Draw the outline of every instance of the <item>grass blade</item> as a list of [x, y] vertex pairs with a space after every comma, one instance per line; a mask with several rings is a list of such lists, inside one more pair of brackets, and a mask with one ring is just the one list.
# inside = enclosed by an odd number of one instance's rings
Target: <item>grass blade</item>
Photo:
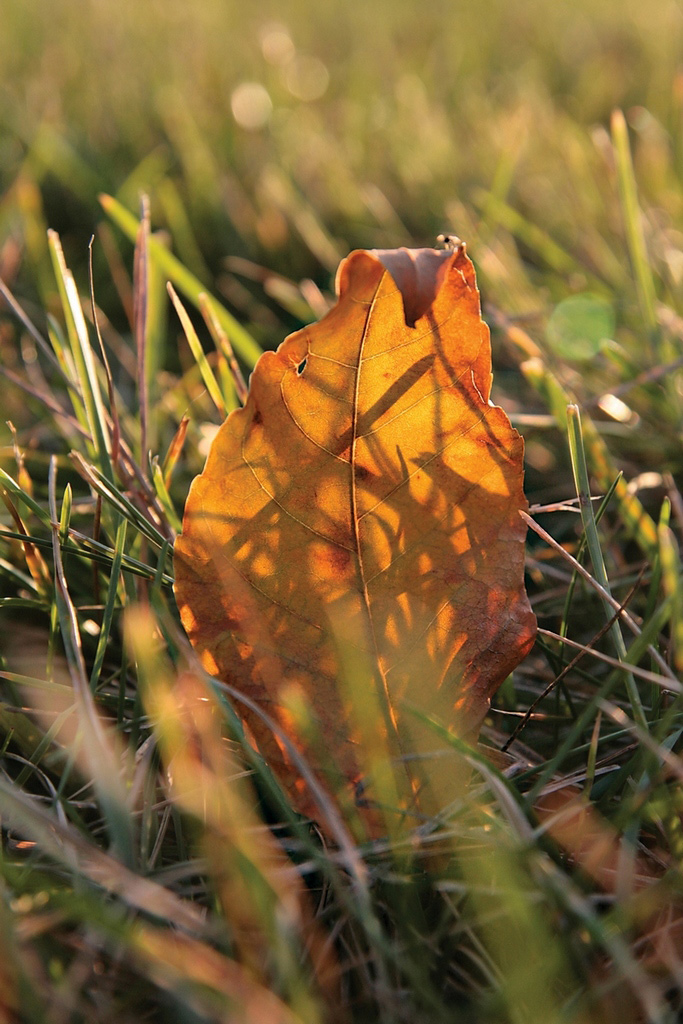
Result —
[[[595, 577], [606, 593], [611, 597], [611, 592], [601, 548], [590, 495], [590, 486], [581, 430], [581, 420], [578, 406], [570, 404], [567, 409], [567, 416], [569, 443], [572, 466], [586, 539]], [[626, 669], [625, 674], [626, 686], [635, 719], [640, 726], [647, 731], [649, 727], [635, 679], [632, 673]], [[626, 661], [626, 648], [618, 621], [614, 621], [610, 631], [620, 661]], [[612, 618], [612, 606], [603, 600], [608, 621]]]
[[[622, 519], [648, 559], [652, 561], [657, 555], [658, 545], [656, 525], [637, 497], [629, 491], [626, 481], [621, 476], [617, 481], [614, 492]], [[522, 372], [547, 403], [563, 433], [567, 431], [567, 409], [575, 400], [540, 358], [531, 358], [522, 363]], [[582, 434], [593, 474], [601, 488], [606, 491], [611, 487], [618, 473], [605, 443], [590, 417], [584, 413], [582, 425]]]
[[105, 656], [107, 644], [109, 639], [115, 607], [120, 575], [124, 554], [127, 524], [125, 518], [121, 517], [117, 525], [116, 532], [114, 555], [111, 566], [109, 586], [102, 618], [96, 653], [93, 662], [90, 678], [90, 688], [93, 693], [96, 691]]
[[[163, 247], [159, 241], [151, 237], [149, 241], [150, 257], [157, 262], [173, 283], [195, 306], [199, 307], [199, 296], [207, 291], [205, 286], [171, 253]], [[244, 359], [248, 366], [252, 367], [262, 352], [260, 346], [236, 319], [212, 296], [209, 301], [219, 321], [230, 338], [238, 354]], [[131, 241], [135, 240], [139, 226], [137, 219], [116, 200], [112, 196], [100, 195], [100, 201], [105, 211]]]
[[134, 282], [133, 287], [135, 338], [137, 358], [137, 377], [140, 419], [140, 465], [145, 465], [148, 457], [148, 386], [146, 364], [148, 309], [149, 294], [148, 290], [149, 268], [148, 244], [150, 231], [149, 199], [144, 195], [141, 200], [142, 212], [135, 244], [134, 269]]
[[60, 532], [56, 506], [56, 461], [53, 457], [50, 467], [49, 490], [53, 552], [56, 578], [55, 597], [67, 661], [74, 689], [74, 695], [81, 723], [81, 733], [91, 773], [107, 819], [112, 847], [123, 862], [131, 866], [135, 860], [132, 821], [127, 808], [124, 789], [120, 776], [120, 766], [116, 760], [112, 746], [95, 706], [87, 678], [76, 611], [70, 596], [63, 565]]
[[192, 323], [177, 294], [170, 281], [167, 286], [168, 292], [179, 318], [192, 353], [208, 392], [218, 411], [221, 419], [225, 419], [228, 410], [220, 388], [206, 357], [203, 348]]
[[674, 665], [678, 672], [683, 672], [683, 577], [680, 558], [674, 535], [667, 522], [668, 517], [663, 517], [663, 521], [659, 525], [658, 530], [660, 545], [660, 556], [663, 588], [665, 593], [672, 603], [670, 630]]
[[112, 479], [113, 473], [110, 458], [111, 442], [94, 359], [85, 319], [74, 279], [66, 264], [58, 235], [51, 230], [48, 234], [50, 248], [64, 313], [73, 357], [84, 402], [88, 426], [101, 470], [107, 478]]
[[657, 334], [658, 326], [656, 311], [656, 294], [654, 281], [648, 258], [644, 235], [642, 214], [639, 204], [626, 122], [622, 111], [618, 109], [613, 112], [611, 122], [612, 137], [616, 159], [623, 218], [641, 312], [651, 342]]

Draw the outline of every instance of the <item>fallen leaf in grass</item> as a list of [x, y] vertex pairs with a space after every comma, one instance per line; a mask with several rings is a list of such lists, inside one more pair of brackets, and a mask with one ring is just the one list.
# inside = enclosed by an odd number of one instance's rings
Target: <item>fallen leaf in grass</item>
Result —
[[[404, 811], [436, 771], [423, 758], [437, 745], [423, 719], [433, 715], [463, 737], [474, 740], [495, 689], [531, 648], [536, 624], [523, 588], [525, 527], [517, 511], [527, 506], [523, 491], [523, 442], [501, 409], [490, 404], [491, 364], [489, 332], [482, 320], [473, 267], [462, 247], [455, 251], [405, 250], [352, 253], [338, 268], [338, 304], [317, 324], [291, 335], [276, 352], [263, 355], [255, 367], [245, 407], [230, 414], [215, 438], [203, 473], [193, 481], [175, 554], [176, 594], [183, 624], [206, 669], [235, 686], [277, 721], [334, 791], [341, 781], [358, 797], [361, 780], [377, 782], [377, 753], [399, 765], [396, 798]], [[302, 813], [317, 814], [286, 749], [252, 710], [243, 715], [258, 746], [288, 787]], [[291, 711], [293, 694], [311, 711], [306, 729]], [[365, 787], [360, 804], [378, 798]]]

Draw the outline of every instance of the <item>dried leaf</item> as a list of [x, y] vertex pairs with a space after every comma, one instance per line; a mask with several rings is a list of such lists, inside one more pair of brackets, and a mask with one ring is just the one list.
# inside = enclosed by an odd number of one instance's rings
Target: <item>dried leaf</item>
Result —
[[[245, 407], [230, 414], [215, 438], [204, 472], [193, 482], [175, 555], [177, 599], [184, 627], [207, 669], [240, 689], [293, 734], [292, 692], [306, 698], [327, 758], [311, 737], [293, 736], [333, 789], [335, 770], [357, 795], [369, 761], [363, 706], [377, 727], [378, 741], [402, 764], [412, 797], [422, 784], [410, 756], [436, 744], [409, 711], [411, 704], [473, 740], [497, 687], [531, 647], [536, 625], [523, 588], [525, 527], [517, 511], [527, 507], [522, 488], [523, 442], [501, 409], [489, 404], [491, 365], [489, 332], [482, 320], [472, 264], [463, 249], [351, 253], [338, 269], [338, 304], [317, 324], [296, 333], [257, 362]], [[258, 745], [287, 784], [303, 813], [316, 813], [286, 755], [259, 717], [248, 711], [244, 717]]]
[[426, 314], [432, 305], [441, 287], [451, 262], [452, 250], [416, 249], [401, 248], [396, 250], [373, 250], [373, 253], [393, 278], [402, 296], [406, 326], [413, 328], [418, 320]]

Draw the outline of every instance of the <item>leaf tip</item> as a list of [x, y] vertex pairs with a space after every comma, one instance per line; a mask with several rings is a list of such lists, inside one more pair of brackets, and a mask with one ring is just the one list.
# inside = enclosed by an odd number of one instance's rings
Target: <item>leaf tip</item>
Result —
[[448, 248], [438, 250], [430, 248], [382, 250], [371, 250], [371, 254], [378, 260], [393, 279], [402, 297], [405, 323], [410, 328], [414, 328], [416, 324], [432, 307], [447, 277], [450, 267], [463, 250], [462, 243], [458, 249]]

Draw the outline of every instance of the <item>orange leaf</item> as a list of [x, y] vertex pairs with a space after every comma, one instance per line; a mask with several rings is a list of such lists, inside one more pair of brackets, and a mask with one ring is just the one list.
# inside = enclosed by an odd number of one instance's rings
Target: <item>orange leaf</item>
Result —
[[[491, 364], [489, 330], [483, 322], [472, 264], [461, 247], [458, 251], [408, 250], [352, 253], [338, 268], [338, 304], [317, 324], [291, 335], [276, 352], [263, 355], [255, 367], [245, 407], [230, 414], [214, 441], [204, 472], [193, 482], [175, 555], [176, 594], [183, 623], [206, 668], [236, 687], [278, 721], [334, 790], [336, 772], [356, 794], [374, 756], [369, 744], [400, 760], [399, 800], [412, 801], [424, 782], [409, 756], [437, 744], [409, 711], [411, 705], [441, 720], [461, 736], [474, 739], [497, 686], [531, 648], [536, 625], [523, 588], [525, 529], [517, 510], [527, 507], [523, 492], [523, 442], [500, 408], [490, 405]], [[259, 717], [247, 709], [244, 717], [259, 747], [285, 781], [303, 813], [317, 813], [287, 753]], [[291, 713], [293, 692], [307, 700], [315, 729], [298, 729]]]

